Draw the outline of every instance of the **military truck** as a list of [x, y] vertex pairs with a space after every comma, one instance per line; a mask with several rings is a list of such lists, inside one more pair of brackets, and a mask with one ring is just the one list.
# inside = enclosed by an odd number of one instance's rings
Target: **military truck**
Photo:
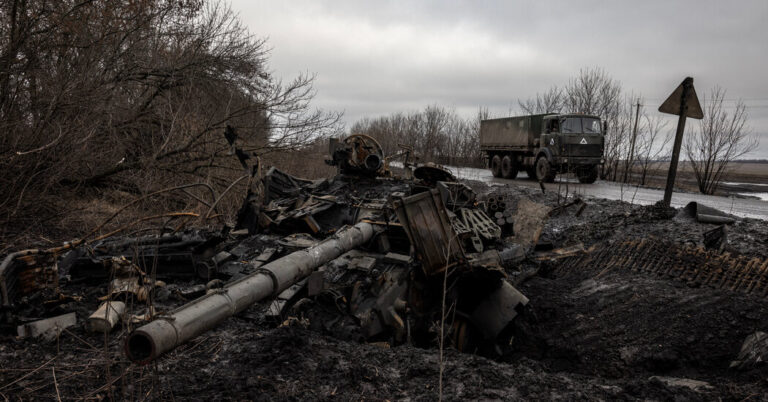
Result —
[[598, 166], [603, 164], [604, 138], [605, 125], [598, 116], [579, 114], [540, 114], [534, 115], [485, 120], [481, 121], [480, 138], [480, 146], [488, 161], [488, 166], [495, 177], [514, 179], [520, 170], [525, 170], [530, 178], [540, 181], [553, 182], [557, 173], [573, 172], [581, 183], [592, 183], [598, 178]]

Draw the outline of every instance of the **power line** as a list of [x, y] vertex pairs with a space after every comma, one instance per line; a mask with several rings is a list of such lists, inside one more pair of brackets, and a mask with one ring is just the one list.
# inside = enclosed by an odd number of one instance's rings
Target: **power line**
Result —
[[[768, 98], [725, 98], [727, 99], [723, 99], [723, 101], [768, 101]], [[654, 100], [659, 101], [659, 100], [663, 101], [667, 98], [646, 98], [640, 97], [646, 100]]]

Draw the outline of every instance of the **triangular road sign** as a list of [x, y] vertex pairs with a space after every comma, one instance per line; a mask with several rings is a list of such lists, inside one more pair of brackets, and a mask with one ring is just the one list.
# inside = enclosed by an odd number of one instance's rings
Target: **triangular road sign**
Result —
[[[684, 86], [689, 78], [685, 79], [662, 104], [659, 108], [659, 112], [667, 113], [676, 115], [680, 115], [680, 110], [681, 102], [684, 90]], [[688, 90], [686, 91], [686, 109], [685, 113], [686, 117], [697, 119], [703, 119], [703, 112], [696, 93], [691, 79]]]

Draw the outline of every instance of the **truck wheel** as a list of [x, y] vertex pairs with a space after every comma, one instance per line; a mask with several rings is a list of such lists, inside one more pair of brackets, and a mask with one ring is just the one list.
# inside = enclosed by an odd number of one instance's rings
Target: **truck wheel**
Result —
[[539, 157], [536, 163], [536, 179], [539, 181], [550, 183], [554, 182], [556, 172], [552, 169], [550, 164], [546, 157], [542, 156], [543, 157]]
[[536, 175], [536, 170], [535, 166], [528, 166], [530, 167], [526, 167], [525, 170], [530, 180], [537, 180]]
[[501, 170], [501, 166], [502, 162], [500, 157], [498, 156], [500, 155], [494, 155], [491, 160], [490, 167], [493, 176], [498, 178], [502, 176]]
[[595, 182], [598, 176], [598, 171], [597, 166], [590, 166], [592, 167], [580, 168], [577, 172], [578, 179], [580, 183], [591, 184]]
[[508, 179], [513, 179], [517, 176], [518, 170], [516, 164], [511, 157], [508, 155], [502, 159], [501, 166], [501, 171], [503, 178]]

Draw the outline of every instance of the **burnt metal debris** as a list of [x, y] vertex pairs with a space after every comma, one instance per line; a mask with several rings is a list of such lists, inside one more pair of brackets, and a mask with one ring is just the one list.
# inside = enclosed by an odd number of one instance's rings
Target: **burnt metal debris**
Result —
[[217, 289], [167, 314], [160, 315], [157, 319], [133, 331], [126, 340], [126, 353], [131, 360], [145, 363], [154, 359], [163, 353], [212, 328], [228, 317], [238, 313], [255, 303], [268, 297], [277, 295], [308, 275], [317, 267], [337, 257], [344, 252], [360, 246], [371, 240], [376, 231], [372, 224], [361, 222], [354, 226], [344, 228], [331, 237], [313, 247], [291, 253], [259, 268], [252, 274], [235, 281], [221, 289]]
[[359, 134], [348, 136], [344, 140], [330, 139], [330, 147], [329, 151], [332, 157], [328, 162], [330, 165], [338, 167], [340, 172], [348, 174], [357, 174], [374, 177], [383, 173], [385, 158], [382, 148], [378, 142], [370, 136]]
[[[516, 317], [527, 312], [528, 299], [509, 282], [504, 269], [521, 263], [533, 249], [549, 208], [528, 201], [514, 216], [502, 201], [484, 202], [449, 171], [436, 164], [416, 164], [409, 161], [412, 152], [406, 149], [395, 157], [405, 156], [405, 179], [394, 175], [379, 143], [363, 134], [331, 141], [329, 164], [338, 168], [337, 176], [325, 180], [304, 180], [272, 167], [263, 174], [257, 158], [237, 149], [235, 130], [228, 129], [226, 135], [246, 173], [252, 177], [250, 190], [238, 214], [236, 226], [214, 230], [194, 230], [137, 237], [111, 236], [89, 244], [73, 243], [54, 250], [28, 250], [7, 255], [0, 267], [0, 292], [5, 321], [33, 331], [37, 324], [47, 331], [49, 324], [26, 322], [20, 311], [34, 311], [39, 315], [47, 314], [35, 303], [77, 303], [76, 297], [67, 295], [72, 287], [94, 285], [107, 292], [88, 295], [100, 304], [81, 319], [91, 331], [110, 333], [121, 321], [128, 334], [124, 340], [125, 353], [130, 360], [146, 363], [264, 300], [262, 318], [275, 324], [296, 318], [314, 328], [359, 341], [435, 346], [441, 331], [447, 341], [461, 351], [497, 356], [510, 346]], [[446, 331], [435, 330], [443, 315], [452, 317]], [[518, 225], [526, 231], [514, 233]]]
[[685, 206], [685, 210], [698, 221], [703, 223], [724, 224], [731, 224], [736, 221], [736, 217], [733, 216], [716, 209], [707, 206], [697, 202], [691, 202]]

